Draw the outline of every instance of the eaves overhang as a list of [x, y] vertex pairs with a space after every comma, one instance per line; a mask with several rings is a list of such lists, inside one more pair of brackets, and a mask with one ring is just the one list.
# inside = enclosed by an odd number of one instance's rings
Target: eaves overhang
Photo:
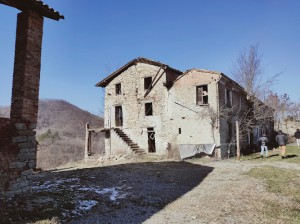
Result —
[[135, 65], [138, 63], [143, 63], [153, 65], [164, 68], [164, 69], [172, 71], [179, 74], [182, 74], [182, 72], [167, 65], [162, 63], [145, 58], [141, 57], [137, 57], [139, 58], [134, 59], [123, 66], [99, 82], [94, 86], [99, 87], [105, 87], [116, 77], [133, 65]]
[[55, 20], [64, 19], [64, 16], [62, 15], [46, 4], [39, 0], [0, 0], [0, 4], [2, 4], [16, 8], [22, 11], [31, 10], [35, 11], [36, 12], [45, 17]]

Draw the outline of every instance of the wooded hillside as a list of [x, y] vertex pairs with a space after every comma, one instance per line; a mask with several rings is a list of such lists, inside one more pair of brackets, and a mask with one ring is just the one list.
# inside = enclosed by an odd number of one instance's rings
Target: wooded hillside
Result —
[[[64, 164], [75, 161], [82, 160], [84, 156], [85, 126], [88, 121], [91, 127], [103, 127], [103, 118], [99, 117], [81, 109], [63, 100], [40, 100], [39, 105], [37, 132], [37, 141], [39, 142], [37, 158], [37, 167], [43, 169], [51, 169]], [[100, 154], [104, 152], [104, 139], [102, 133], [92, 135], [92, 153], [96, 154]], [[0, 117], [9, 117], [10, 109], [9, 107], [0, 107]]]

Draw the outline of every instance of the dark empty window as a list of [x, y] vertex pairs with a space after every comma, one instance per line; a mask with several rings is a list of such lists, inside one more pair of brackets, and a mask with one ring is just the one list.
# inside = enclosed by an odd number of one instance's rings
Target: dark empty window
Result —
[[145, 114], [146, 116], [150, 116], [154, 114], [153, 113], [152, 103], [145, 103]]
[[230, 89], [226, 89], [225, 92], [225, 102], [227, 107], [232, 107], [232, 91]]
[[121, 83], [119, 83], [115, 85], [116, 95], [121, 95]]
[[181, 128], [179, 128], [178, 131], [179, 134], [181, 134]]
[[123, 119], [122, 106], [116, 106], [115, 109], [115, 122], [116, 126], [123, 126]]
[[152, 77], [147, 77], [145, 78], [144, 79], [144, 89], [146, 90], [150, 90], [151, 89]]
[[202, 85], [204, 86], [197, 86], [196, 89], [196, 104], [199, 105], [207, 105], [208, 103], [208, 89], [207, 85]]

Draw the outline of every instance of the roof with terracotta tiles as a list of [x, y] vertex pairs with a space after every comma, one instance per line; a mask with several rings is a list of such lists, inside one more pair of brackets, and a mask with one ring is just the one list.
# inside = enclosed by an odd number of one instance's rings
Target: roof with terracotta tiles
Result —
[[57, 11], [56, 11], [52, 8], [46, 4], [39, 0], [0, 0], [0, 4], [4, 4], [18, 9], [22, 11], [24, 11], [30, 9], [35, 11], [45, 17], [55, 20], [64, 19], [64, 16], [62, 15]]
[[153, 65], [164, 68], [165, 69], [170, 70], [176, 73], [181, 74], [182, 72], [167, 65], [162, 63], [145, 58], [141, 57], [137, 57], [139, 58], [134, 59], [128, 63], [117, 70], [113, 73], [95, 85], [98, 87], [104, 87], [108, 85], [112, 80], [124, 71], [133, 65], [137, 64], [138, 63], [143, 63]]

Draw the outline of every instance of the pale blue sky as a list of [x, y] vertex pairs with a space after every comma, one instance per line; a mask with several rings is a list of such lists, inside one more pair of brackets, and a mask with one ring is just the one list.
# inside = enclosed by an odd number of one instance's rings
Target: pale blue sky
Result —
[[[230, 77], [230, 68], [241, 50], [251, 44], [259, 43], [259, 51], [263, 56], [262, 60], [265, 67], [265, 76], [269, 77], [279, 72], [283, 72], [273, 90], [279, 94], [287, 93], [293, 101], [300, 101], [300, 0], [162, 0], [154, 0], [148, 1], [132, 0], [45, 0], [43, 1], [65, 16], [65, 20], [55, 21], [45, 18], [44, 29], [40, 91], [40, 98], [63, 99], [81, 108], [99, 115], [103, 109], [103, 98], [101, 89], [94, 86], [99, 81], [124, 64], [137, 57], [144, 57], [167, 64], [174, 68], [184, 71], [191, 68], [200, 68], [223, 72]], [[16, 21], [17, 10], [0, 4], [0, 105], [10, 105], [13, 67]]]

